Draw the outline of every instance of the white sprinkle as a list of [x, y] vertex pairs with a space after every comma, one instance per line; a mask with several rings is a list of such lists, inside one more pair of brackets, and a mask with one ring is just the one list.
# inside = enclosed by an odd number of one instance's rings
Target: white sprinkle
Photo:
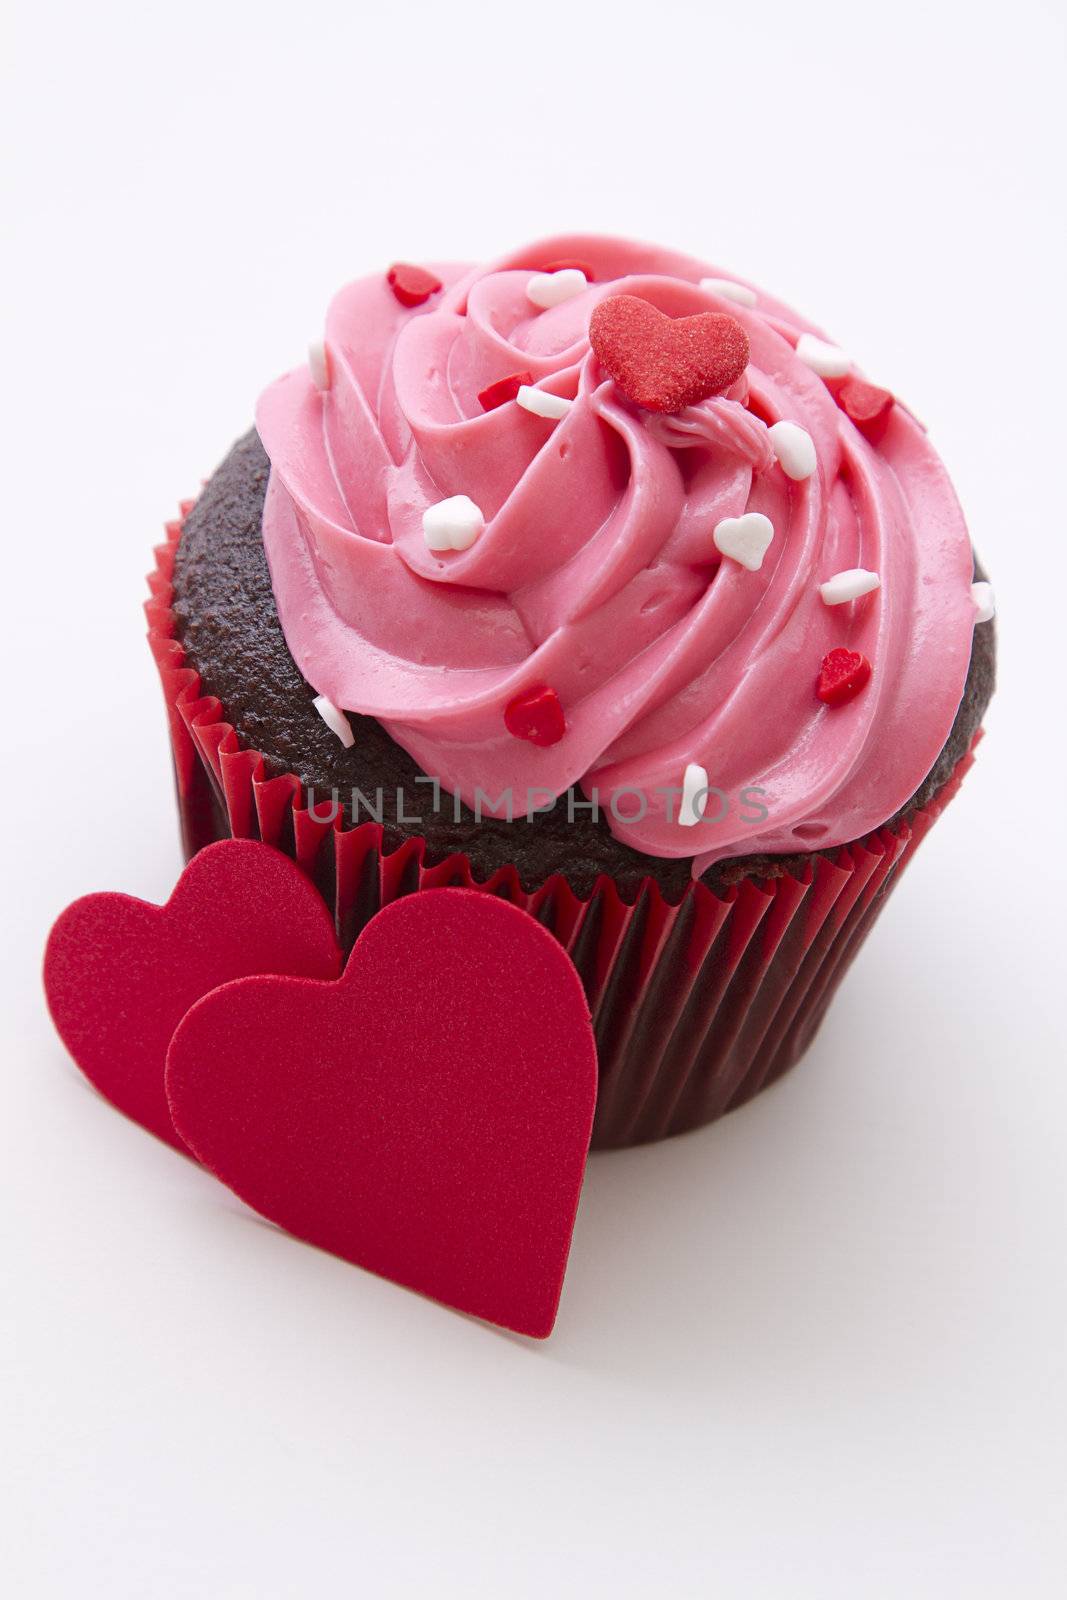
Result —
[[721, 297], [749, 307], [757, 305], [757, 294], [745, 285], [729, 280], [708, 277], [700, 280], [700, 287]]
[[980, 623], [992, 620], [996, 611], [994, 593], [990, 583], [983, 581], [972, 583], [971, 590], [972, 599], [977, 612], [976, 622]]
[[326, 724], [346, 749], [354, 745], [354, 736], [347, 715], [323, 694], [314, 698], [312, 703]]
[[831, 378], [845, 376], [850, 370], [852, 364], [850, 358], [843, 350], [808, 333], [804, 333], [799, 337], [796, 347], [796, 355], [822, 378]]
[[861, 568], [842, 570], [820, 585], [820, 593], [823, 600], [828, 606], [835, 606], [857, 599], [880, 588], [880, 577], [877, 573]]
[[329, 357], [323, 340], [315, 340], [308, 345], [308, 363], [312, 380], [316, 388], [320, 391], [327, 391], [330, 387], [331, 378]]
[[706, 769], [695, 763], [690, 763], [686, 766], [683, 778], [682, 793], [678, 819], [679, 824], [683, 826], [693, 826], [701, 821], [706, 803], [709, 781]]
[[516, 396], [517, 404], [538, 417], [557, 420], [565, 416], [573, 404], [571, 400], [529, 385], [521, 385]]
[[782, 420], [772, 425], [767, 431], [777, 459], [785, 474], [792, 480], [799, 481], [805, 480], [815, 472], [817, 461], [814, 443], [807, 431], [792, 421]]
[[484, 530], [485, 522], [481, 509], [466, 495], [457, 495], [432, 505], [424, 512], [422, 520], [424, 535], [428, 548], [434, 551], [463, 551], [471, 547]]
[[756, 512], [749, 512], [738, 518], [723, 519], [715, 527], [713, 536], [715, 545], [723, 555], [732, 559], [751, 571], [759, 570], [774, 536], [773, 524], [766, 515]]
[[589, 285], [584, 272], [576, 268], [567, 268], [554, 272], [533, 274], [527, 282], [527, 296], [534, 304], [543, 309], [554, 307], [583, 292]]

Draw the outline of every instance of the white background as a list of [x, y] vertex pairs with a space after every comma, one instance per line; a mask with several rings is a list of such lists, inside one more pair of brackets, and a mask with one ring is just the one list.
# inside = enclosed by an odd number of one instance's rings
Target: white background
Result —
[[[4, 355], [3, 601], [4, 1017], [2, 1144], [6, 1374], [1, 1548], [22, 1597], [528, 1596], [1041, 1597], [1063, 1593], [1065, 1149], [1062, 683], [1064, 679], [1062, 9], [1053, 3], [619, 4], [397, 0], [381, 4], [21, 5], [7, 21]], [[301, 356], [335, 287], [394, 258], [484, 257], [561, 227], [627, 232], [678, 246], [767, 285], [810, 314], [927, 421], [955, 479], [1000, 598], [1001, 686], [976, 767], [854, 969], [809, 1059], [779, 1087], [716, 1127], [665, 1146], [592, 1160], [556, 1335], [539, 1347], [461, 1318], [261, 1227], [224, 1189], [108, 1109], [71, 1067], [44, 1014], [37, 971], [48, 924], [68, 900], [101, 887], [165, 899], [179, 868], [161, 700], [141, 628], [142, 575], [161, 526], [248, 424], [257, 391]]]

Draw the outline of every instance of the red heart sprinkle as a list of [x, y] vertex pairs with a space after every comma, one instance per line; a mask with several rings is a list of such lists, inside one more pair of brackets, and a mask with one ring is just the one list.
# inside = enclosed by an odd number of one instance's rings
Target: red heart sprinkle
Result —
[[580, 270], [589, 282], [595, 281], [595, 272], [592, 266], [586, 262], [579, 259], [563, 258], [546, 264], [538, 270], [548, 273], [553, 273], [565, 270]]
[[198, 999], [224, 982], [247, 975], [269, 973], [330, 979], [340, 971], [341, 961], [331, 915], [318, 890], [292, 860], [267, 845], [247, 840], [225, 840], [206, 847], [185, 868], [168, 902], [160, 907], [121, 893], [91, 894], [76, 901], [59, 916], [48, 939], [44, 968], [46, 996], [55, 1025], [76, 1063], [99, 1091], [126, 1115], [179, 1149], [184, 1148], [173, 1127], [164, 1091], [164, 1062], [170, 1038], [182, 1017]]
[[515, 399], [521, 386], [534, 384], [532, 373], [522, 372], [498, 380], [479, 392], [478, 399], [484, 411], [489, 411]]
[[749, 357], [749, 340], [741, 324], [729, 314], [707, 312], [673, 320], [637, 296], [622, 295], [605, 298], [594, 308], [589, 327], [590, 344], [598, 359], [627, 397], [645, 410], [672, 414], [728, 389], [744, 373]]
[[816, 693], [819, 699], [831, 707], [846, 704], [864, 687], [871, 677], [872, 669], [870, 661], [861, 653], [841, 647], [832, 650], [824, 657], [816, 686]]
[[889, 391], [854, 377], [847, 377], [835, 391], [835, 398], [839, 406], [864, 436], [872, 443], [877, 443], [885, 434], [894, 405], [894, 397]]
[[166, 1088], [177, 1128], [197, 1157], [254, 1209], [299, 1238], [444, 1303], [536, 1338], [549, 1334], [556, 1313], [588, 1149], [596, 1097], [596, 1053], [586, 997], [574, 966], [560, 944], [527, 912], [481, 891], [443, 887], [406, 896], [386, 906], [362, 931], [340, 981], [254, 977], [216, 989], [188, 1013], [174, 1035], [167, 1057]]
[[505, 725], [512, 735], [541, 747], [549, 747], [559, 742], [567, 731], [562, 705], [555, 690], [547, 686], [536, 686], [512, 698], [504, 712]]
[[433, 273], [417, 265], [400, 262], [392, 264], [387, 273], [387, 281], [396, 299], [404, 306], [411, 307], [424, 303], [430, 296], [442, 288], [442, 282]]

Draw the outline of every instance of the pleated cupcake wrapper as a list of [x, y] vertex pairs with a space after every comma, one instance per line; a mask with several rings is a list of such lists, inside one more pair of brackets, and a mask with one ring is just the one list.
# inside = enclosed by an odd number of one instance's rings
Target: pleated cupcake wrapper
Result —
[[600, 1081], [593, 1147], [617, 1147], [662, 1138], [709, 1122], [752, 1097], [796, 1061], [810, 1042], [842, 977], [861, 946], [892, 886], [973, 762], [973, 746], [931, 803], [894, 829], [883, 828], [829, 857], [812, 855], [799, 876], [743, 879], [721, 896], [695, 881], [676, 904], [668, 903], [653, 880], [645, 878], [632, 901], [622, 899], [613, 881], [603, 876], [583, 898], [559, 874], [528, 892], [510, 864], [479, 880], [467, 856], [457, 853], [431, 865], [424, 839], [409, 839], [390, 849], [382, 826], [372, 821], [349, 827], [310, 810], [295, 775], [270, 776], [262, 754], [244, 746], [214, 697], [202, 694], [199, 674], [186, 664], [171, 607], [173, 566], [182, 520], [167, 525], [167, 542], [157, 549], [147, 608], [150, 644], [160, 672], [169, 719], [185, 855], [225, 836], [259, 839], [288, 853], [315, 882], [332, 910], [346, 951], [379, 908], [402, 895], [450, 885], [472, 886], [508, 899], [534, 915], [567, 948], [584, 984], [597, 1036]]

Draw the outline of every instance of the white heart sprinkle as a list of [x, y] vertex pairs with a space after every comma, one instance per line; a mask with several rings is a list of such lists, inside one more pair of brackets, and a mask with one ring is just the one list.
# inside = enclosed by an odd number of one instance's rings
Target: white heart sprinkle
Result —
[[824, 379], [845, 376], [850, 370], [852, 364], [849, 356], [841, 349], [806, 332], [799, 337], [796, 347], [796, 356]]
[[877, 573], [861, 568], [842, 570], [820, 585], [820, 593], [823, 600], [828, 606], [835, 606], [864, 596], [880, 587], [880, 577]]
[[794, 481], [802, 481], [811, 476], [816, 469], [817, 461], [814, 443], [807, 431], [792, 421], [782, 420], [772, 425], [767, 431], [778, 462], [787, 476]]
[[330, 387], [330, 367], [328, 354], [323, 340], [315, 340], [308, 345], [308, 363], [312, 380], [316, 388], [320, 391], [327, 391]]
[[706, 769], [695, 763], [690, 763], [686, 766], [683, 778], [682, 793], [678, 819], [679, 824], [683, 826], [692, 826], [701, 821], [706, 801], [709, 782]]
[[527, 385], [521, 385], [516, 396], [518, 405], [535, 415], [547, 419], [558, 420], [566, 415], [573, 403], [570, 399]]
[[526, 291], [529, 299], [540, 308], [546, 309], [556, 306], [581, 293], [589, 286], [584, 271], [576, 268], [566, 268], [555, 272], [533, 274], [528, 281]]
[[708, 277], [700, 279], [700, 287], [723, 298], [750, 307], [757, 305], [757, 294], [745, 285], [729, 280]]
[[971, 596], [977, 612], [976, 622], [980, 623], [992, 620], [996, 612], [994, 593], [990, 583], [983, 581], [972, 583], [971, 590]]
[[716, 525], [713, 536], [715, 545], [723, 555], [732, 559], [751, 571], [759, 570], [774, 536], [774, 529], [770, 519], [761, 513], [749, 512], [738, 518], [723, 519]]
[[319, 695], [314, 698], [312, 703], [325, 723], [337, 737], [345, 748], [351, 748], [354, 743], [354, 736], [347, 716], [327, 696]]
[[463, 551], [471, 547], [484, 530], [485, 522], [481, 509], [466, 495], [456, 495], [430, 506], [423, 514], [422, 522], [424, 535], [428, 548], [434, 551]]

